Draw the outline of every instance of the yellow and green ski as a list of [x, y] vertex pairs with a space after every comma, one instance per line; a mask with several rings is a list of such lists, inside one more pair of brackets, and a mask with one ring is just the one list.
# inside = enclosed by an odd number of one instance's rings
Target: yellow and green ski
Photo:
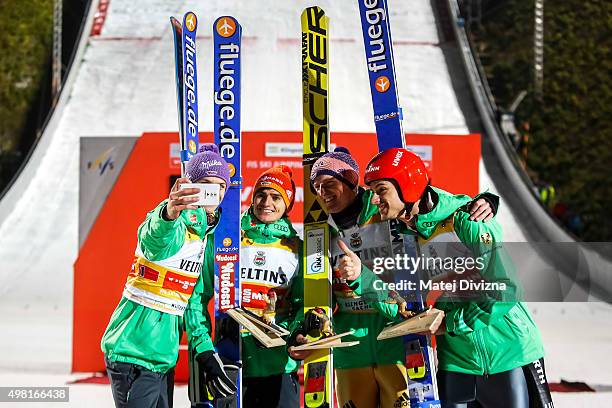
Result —
[[[310, 178], [311, 168], [315, 161], [329, 150], [328, 81], [329, 57], [328, 50], [328, 18], [320, 7], [309, 7], [304, 10], [301, 16], [302, 38], [302, 81], [303, 127], [304, 203], [304, 312], [317, 308], [323, 310], [331, 319], [332, 291], [332, 273], [329, 262], [329, 238], [328, 215], [310, 186]], [[328, 348], [314, 351], [304, 362], [304, 404], [305, 408], [333, 407], [333, 394], [334, 377], [332, 351]]]

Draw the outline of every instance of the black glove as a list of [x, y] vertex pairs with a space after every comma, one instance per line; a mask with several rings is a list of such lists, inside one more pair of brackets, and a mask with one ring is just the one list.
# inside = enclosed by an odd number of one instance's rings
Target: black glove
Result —
[[206, 351], [197, 355], [196, 359], [202, 366], [206, 375], [206, 385], [213, 398], [224, 398], [232, 395], [236, 393], [237, 387], [235, 383], [231, 378], [236, 377], [241, 364], [226, 359], [213, 351]]
[[289, 356], [294, 360], [296, 361], [300, 361], [303, 359], [296, 358], [290, 355], [289, 350], [292, 347], [303, 345], [305, 343], [299, 342], [297, 340], [297, 336], [300, 335], [306, 337], [307, 334], [304, 331], [304, 327], [303, 323], [293, 331], [289, 336], [286, 341], [286, 351]]

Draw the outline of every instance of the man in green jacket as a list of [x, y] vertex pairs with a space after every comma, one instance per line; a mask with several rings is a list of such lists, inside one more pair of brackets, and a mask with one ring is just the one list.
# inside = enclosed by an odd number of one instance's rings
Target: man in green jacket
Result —
[[[541, 364], [543, 373], [543, 348], [540, 333], [526, 307], [519, 301], [520, 289], [514, 276], [512, 262], [502, 246], [502, 229], [495, 219], [485, 224], [472, 221], [466, 207], [471, 199], [466, 196], [452, 196], [430, 185], [426, 168], [418, 156], [406, 149], [394, 148], [378, 154], [369, 163], [365, 173], [365, 182], [373, 190], [372, 202], [377, 205], [383, 219], [398, 219], [404, 224], [404, 232], [416, 238], [421, 253], [432, 257], [446, 247], [452, 247], [455, 252], [473, 257], [479, 276], [486, 282], [499, 285], [496, 290], [468, 294], [477, 298], [470, 300], [453, 298], [453, 289], [441, 296], [435, 306], [446, 313], [438, 328], [432, 329], [437, 336], [439, 369], [438, 384], [442, 406], [448, 408], [465, 408], [469, 402], [477, 401], [483, 408], [527, 408], [529, 404], [529, 390], [534, 381], [523, 368], [535, 363]], [[550, 395], [547, 388], [540, 387], [537, 392]], [[364, 289], [372, 283], [363, 283]], [[362, 283], [369, 278], [362, 276]], [[452, 279], [461, 278], [461, 274]]]
[[[295, 185], [290, 167], [282, 165], [267, 170], [260, 175], [253, 188], [252, 204], [242, 217], [241, 274], [242, 295], [241, 306], [290, 331], [300, 322], [295, 317], [303, 314], [302, 240], [298, 236], [288, 217], [295, 199]], [[299, 408], [299, 385], [297, 373], [300, 364], [288, 356], [285, 347], [264, 348], [250, 333], [244, 332], [242, 338], [243, 377], [244, 407]]]
[[[138, 231], [138, 243], [132, 268], [129, 273], [122, 297], [110, 320], [101, 342], [116, 407], [173, 407], [174, 368], [176, 364], [185, 311], [191, 303], [199, 303], [204, 287], [202, 276], [208, 272], [202, 270], [203, 266], [209, 267], [214, 255], [212, 233], [216, 225], [218, 216], [217, 206], [198, 207], [192, 204], [198, 200], [196, 187], [180, 189], [180, 185], [191, 182], [220, 184], [220, 200], [228, 187], [229, 169], [215, 145], [205, 144], [187, 164], [185, 177], [176, 181], [168, 197], [149, 213]], [[203, 345], [212, 344], [208, 332], [201, 330], [187, 330], [191, 344]], [[223, 366], [213, 363], [219, 359], [211, 358], [210, 366], [217, 366], [212, 370], [222, 383], [231, 383], [225, 374]]]
[[[296, 315], [303, 314], [302, 242], [287, 216], [295, 200], [295, 186], [290, 168], [286, 166], [276, 166], [262, 173], [254, 185], [251, 205], [241, 218], [241, 306], [264, 319], [292, 331], [300, 320], [296, 321]], [[242, 331], [242, 344], [243, 380], [242, 387], [244, 407], [299, 408], [299, 386], [297, 372], [300, 364], [288, 356], [285, 347], [264, 348], [248, 331]], [[209, 343], [200, 345], [190, 344], [190, 348], [198, 354], [190, 368], [190, 399], [193, 406], [205, 406], [208, 399], [199, 371], [198, 357], [212, 352], [213, 345]], [[186, 313], [187, 317], [196, 316], [201, 320], [200, 325], [187, 325], [187, 333], [198, 328], [210, 334], [210, 325], [201, 325], [211, 320], [206, 306], [214, 294], [213, 288], [214, 270], [210, 269], [203, 278], [205, 283], [205, 290], [199, 303], [191, 302]]]
[[[393, 406], [408, 390], [406, 369], [404, 365], [405, 355], [401, 338], [380, 341], [376, 338], [389, 320], [394, 320], [398, 310], [397, 305], [388, 302], [385, 296], [374, 301], [359, 294], [361, 268], [371, 268], [376, 257], [392, 257], [394, 250], [390, 241], [390, 225], [381, 218], [377, 207], [371, 203], [372, 192], [359, 187], [359, 167], [346, 148], [339, 147], [333, 152], [327, 153], [314, 163], [310, 177], [311, 183], [330, 215], [328, 222], [331, 230], [330, 250], [332, 267], [337, 273], [333, 283], [334, 299], [337, 306], [332, 319], [335, 332], [355, 331], [353, 335], [347, 336], [346, 341], [360, 341], [357, 346], [334, 349], [334, 365], [337, 377], [337, 395], [340, 406], [353, 404], [358, 407], [369, 408]], [[491, 215], [491, 205], [482, 198], [471, 207], [477, 219], [485, 219]], [[295, 358], [305, 358], [306, 354], [290, 351]], [[306, 325], [310, 327], [313, 316], [307, 312]], [[296, 341], [303, 342], [303, 336], [296, 336]]]

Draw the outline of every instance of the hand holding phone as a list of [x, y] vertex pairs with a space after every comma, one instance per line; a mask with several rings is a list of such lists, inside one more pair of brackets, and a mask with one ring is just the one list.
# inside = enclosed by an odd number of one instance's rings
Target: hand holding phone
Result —
[[194, 189], [199, 189], [199, 192], [195, 195], [188, 197], [198, 197], [198, 201], [191, 203], [192, 205], [199, 206], [218, 206], [220, 203], [220, 185], [211, 183], [184, 183], [179, 186], [180, 191], [181, 190], [189, 188]]

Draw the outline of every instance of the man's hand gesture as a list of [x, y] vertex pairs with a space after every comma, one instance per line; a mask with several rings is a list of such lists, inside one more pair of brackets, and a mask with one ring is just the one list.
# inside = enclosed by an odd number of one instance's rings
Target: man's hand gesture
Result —
[[356, 279], [360, 276], [361, 272], [361, 260], [354, 252], [350, 250], [346, 243], [341, 240], [338, 240], [338, 245], [344, 254], [340, 258], [338, 265], [339, 276], [343, 279], [347, 280], [352, 281]]
[[171, 190], [166, 208], [165, 215], [169, 220], [174, 220], [178, 218], [182, 210], [189, 209], [197, 209], [198, 207], [192, 204], [200, 199], [195, 195], [199, 193], [199, 189], [195, 188], [187, 188], [180, 191], [180, 184], [190, 183], [189, 179], [185, 177], [182, 177], [176, 180]]

